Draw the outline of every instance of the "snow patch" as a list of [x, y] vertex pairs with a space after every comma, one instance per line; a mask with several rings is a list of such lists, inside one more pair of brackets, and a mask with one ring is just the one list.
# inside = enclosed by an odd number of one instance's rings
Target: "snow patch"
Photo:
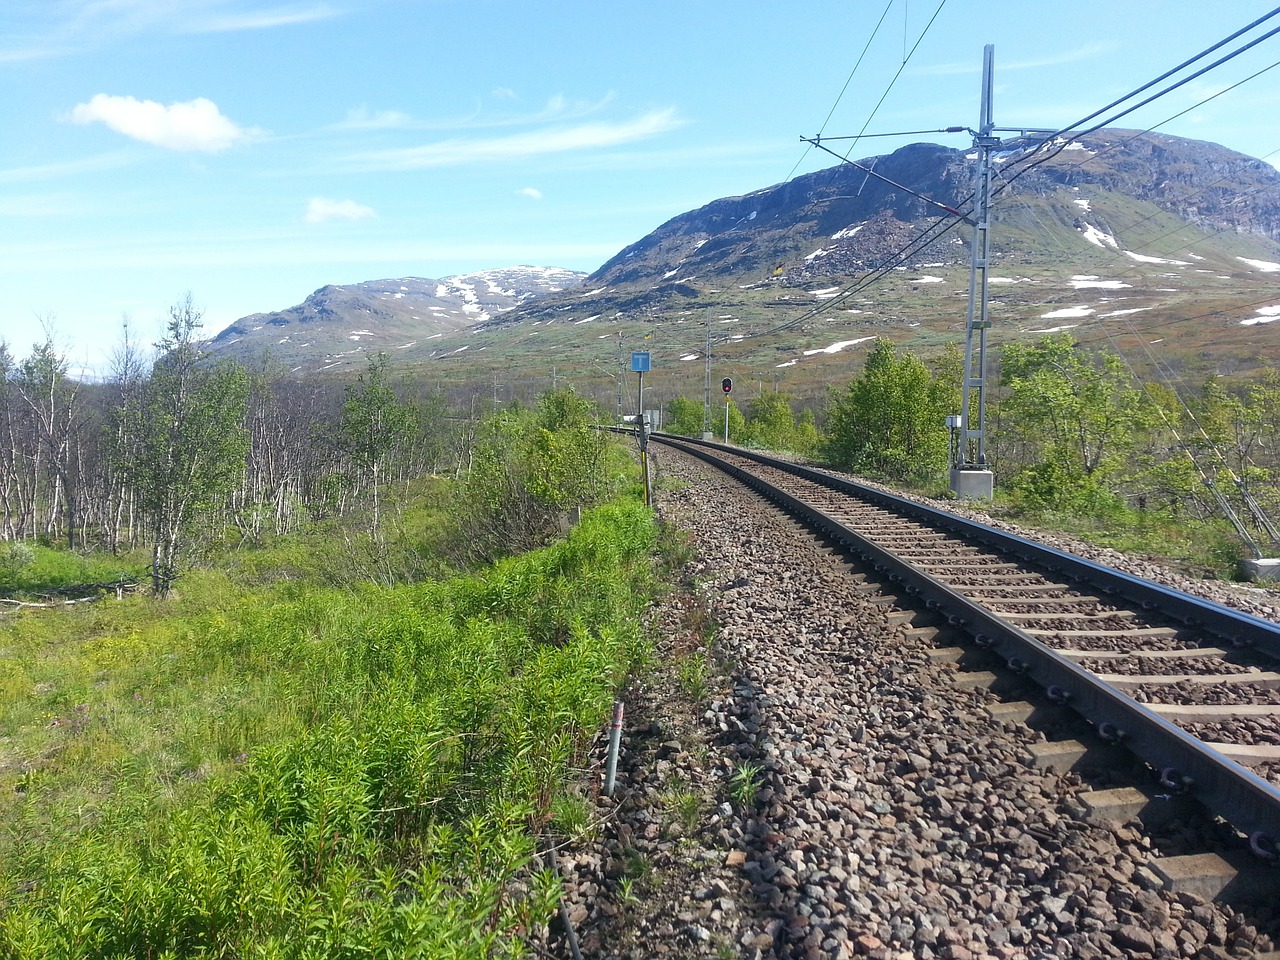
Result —
[[1116, 238], [1098, 229], [1090, 224], [1086, 223], [1083, 228], [1082, 233], [1085, 239], [1089, 242], [1103, 248], [1109, 247], [1113, 249], [1118, 249], [1118, 243]]
[[1091, 207], [1089, 199], [1078, 198], [1071, 201], [1076, 205], [1082, 208], [1086, 212], [1091, 212]]
[[1081, 318], [1092, 314], [1095, 312], [1093, 308], [1082, 306], [1076, 306], [1049, 312], [1041, 315], [1041, 319], [1054, 319]]
[[1280, 263], [1273, 262], [1269, 261], [1257, 260], [1241, 257], [1237, 257], [1237, 259], [1259, 271], [1265, 273], [1280, 272]]
[[1050, 334], [1076, 328], [1079, 325], [1071, 324], [1069, 325], [1062, 325], [1049, 328], [1030, 330], [1029, 333], [1038, 334]]
[[874, 336], [860, 338], [842, 341], [838, 341], [823, 348], [803, 351], [803, 355], [809, 356], [821, 353], [832, 354], [842, 351], [846, 347], [853, 346], [871, 340], [875, 340]]
[[[1163, 264], [1184, 266], [1190, 265], [1188, 261], [1148, 256], [1135, 253], [1131, 251], [1123, 251], [1126, 256], [1137, 262], [1155, 264]], [[1276, 265], [1276, 269], [1280, 269], [1280, 265]]]
[[838, 294], [840, 287], [834, 286], [835, 287], [824, 288], [820, 290], [810, 291], [811, 295], [816, 298], [823, 299], [834, 297]]
[[595, 296], [605, 291], [608, 288], [602, 287], [579, 295], [584, 298]]
[[699, 359], [699, 354], [688, 354], [680, 357], [679, 358], [680, 361], [689, 361]]
[[1095, 277], [1073, 277], [1070, 281], [1071, 285], [1076, 289], [1118, 289], [1131, 287], [1131, 285], [1117, 280], [1102, 280]]
[[1104, 318], [1114, 317], [1132, 314], [1140, 312], [1144, 312], [1154, 308], [1148, 307], [1142, 307], [1138, 308], [1133, 308], [1117, 310], [1099, 315], [1099, 319]]
[[1256, 309], [1258, 317], [1248, 318], [1241, 321], [1241, 325], [1249, 326], [1274, 322], [1280, 319], [1280, 305], [1273, 305]]
[[921, 277], [913, 279], [909, 282], [916, 283], [940, 283], [945, 282], [944, 278], [926, 275]]

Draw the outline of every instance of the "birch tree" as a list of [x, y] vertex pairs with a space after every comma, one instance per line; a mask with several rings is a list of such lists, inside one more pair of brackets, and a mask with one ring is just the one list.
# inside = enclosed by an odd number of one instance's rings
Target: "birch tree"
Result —
[[248, 446], [244, 422], [248, 391], [247, 377], [239, 365], [223, 362], [211, 365], [202, 361], [202, 347], [197, 337], [202, 317], [189, 296], [171, 309], [166, 336], [158, 345], [161, 353], [143, 390], [133, 419], [138, 438], [137, 455], [132, 465], [132, 476], [141, 507], [149, 520], [152, 544], [152, 588], [158, 596], [167, 596], [179, 574], [182, 560], [191, 543], [198, 520], [225, 503], [243, 477]]

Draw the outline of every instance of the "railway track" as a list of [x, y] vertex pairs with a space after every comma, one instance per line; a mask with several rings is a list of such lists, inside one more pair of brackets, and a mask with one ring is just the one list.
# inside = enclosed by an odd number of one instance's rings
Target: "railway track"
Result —
[[755, 453], [664, 435], [652, 438], [724, 470], [864, 561], [978, 647], [996, 655], [1007, 670], [1038, 685], [1050, 701], [1068, 706], [1086, 719], [1102, 740], [1128, 748], [1152, 770], [1161, 791], [1193, 798], [1238, 829], [1258, 858], [1275, 863], [1280, 832], [1280, 625], [826, 472]]

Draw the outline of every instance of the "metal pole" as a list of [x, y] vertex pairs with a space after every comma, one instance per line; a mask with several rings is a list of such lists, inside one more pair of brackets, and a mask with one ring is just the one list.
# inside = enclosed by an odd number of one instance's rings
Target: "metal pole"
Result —
[[726, 393], [725, 400], [725, 413], [724, 436], [724, 441], [727, 445], [729, 442], [729, 397]]
[[711, 370], [712, 366], [711, 349], [712, 344], [709, 317], [709, 309], [704, 314], [706, 325], [706, 347], [704, 353], [704, 409], [702, 427], [702, 432], [709, 437], [712, 430], [710, 408], [711, 384]]
[[993, 45], [987, 45], [984, 50], [981, 115], [980, 126], [975, 142], [979, 154], [974, 214], [969, 297], [966, 321], [966, 338], [961, 423], [962, 438], [957, 467], [969, 466], [983, 468], [987, 462], [985, 447], [985, 388], [986, 372], [985, 339], [990, 323], [988, 313], [988, 288], [991, 170], [991, 151], [1000, 144], [1000, 139], [992, 136]]
[[640, 463], [642, 471], [643, 487], [643, 501], [645, 506], [652, 506], [652, 494], [647, 453], [647, 434], [643, 409], [643, 371], [638, 371], [638, 395], [636, 421], [638, 439], [640, 450]]
[[612, 796], [614, 791], [618, 758], [620, 747], [620, 740], [624, 711], [624, 705], [622, 701], [615, 701], [611, 725], [604, 792], [606, 796]]

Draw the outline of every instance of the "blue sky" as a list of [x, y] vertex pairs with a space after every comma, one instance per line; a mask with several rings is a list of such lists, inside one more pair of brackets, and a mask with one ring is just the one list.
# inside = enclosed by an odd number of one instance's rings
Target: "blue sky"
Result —
[[[293, 306], [321, 285], [402, 276], [434, 277], [520, 263], [590, 269], [678, 213], [830, 164], [799, 137], [976, 126], [983, 45], [995, 44], [995, 120], [1001, 126], [1055, 127], [1070, 124], [1271, 10], [1272, 3], [1163, 0], [1025, 0], [1002, 4], [971, 0], [681, 0], [634, 4], [492, 0], [3, 0], [0, 11], [0, 277], [0, 336], [21, 356], [49, 322], [75, 363], [101, 369], [126, 315], [143, 340], [157, 339], [168, 307], [190, 291], [210, 334], [243, 315]], [[1143, 129], [1193, 107], [1161, 131], [1215, 142], [1274, 163], [1280, 155], [1280, 67], [1203, 104], [1204, 99], [1280, 60], [1280, 35], [1122, 121]], [[865, 140], [852, 153], [863, 158], [917, 139], [967, 147], [966, 134]]]

